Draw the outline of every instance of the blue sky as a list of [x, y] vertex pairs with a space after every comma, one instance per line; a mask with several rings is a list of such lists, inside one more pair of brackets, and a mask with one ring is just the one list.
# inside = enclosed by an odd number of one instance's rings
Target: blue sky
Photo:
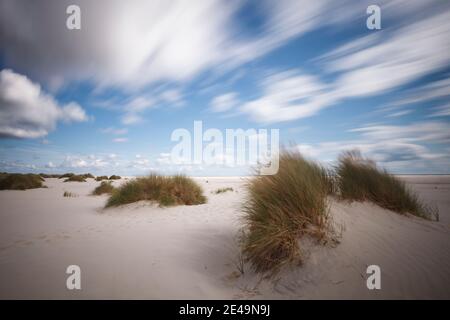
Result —
[[[247, 174], [247, 168], [191, 166], [178, 167], [169, 161], [168, 154], [176, 143], [170, 140], [171, 133], [178, 128], [193, 130], [194, 121], [201, 120], [205, 128], [227, 129], [278, 128], [282, 144], [299, 150], [308, 157], [330, 163], [344, 150], [358, 148], [394, 173], [450, 173], [450, 3], [446, 1], [417, 1], [413, 0], [375, 1], [284, 0], [280, 1], [94, 1], [0, 1], [0, 171], [19, 172], [89, 172], [101, 174], [141, 175], [150, 171], [171, 172], [180, 170], [193, 175]], [[81, 30], [67, 30], [65, 8], [70, 4], [78, 4], [81, 10]], [[381, 9], [381, 30], [368, 30], [366, 7], [376, 3]]]

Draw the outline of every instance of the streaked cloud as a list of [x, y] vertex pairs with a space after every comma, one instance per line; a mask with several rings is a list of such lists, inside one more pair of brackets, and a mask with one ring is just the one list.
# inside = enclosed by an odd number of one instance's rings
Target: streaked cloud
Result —
[[362, 127], [349, 130], [360, 135], [357, 138], [348, 140], [330, 141], [325, 141], [318, 143], [303, 143], [296, 146], [299, 151], [308, 156], [314, 158], [327, 162], [334, 163], [340, 153], [347, 150], [356, 149], [360, 150], [366, 155], [380, 163], [387, 168], [399, 172], [414, 172], [419, 169], [422, 172], [447, 172], [450, 167], [450, 156], [448, 152], [436, 151], [437, 146], [447, 145], [450, 140], [450, 132], [447, 124], [442, 122], [428, 121], [430, 122], [414, 123], [393, 126], [391, 125], [385, 125]]
[[315, 77], [311, 75], [301, 73], [295, 70], [291, 70], [270, 75], [261, 83], [263, 95], [260, 98], [247, 102], [240, 108], [241, 112], [249, 115], [251, 119], [258, 122], [269, 123], [287, 121], [311, 116], [315, 114], [320, 110], [330, 105], [336, 101], [335, 97], [329, 91], [328, 87]]
[[220, 95], [213, 98], [210, 104], [210, 110], [214, 112], [222, 112], [230, 110], [238, 104], [237, 95], [235, 92], [231, 92], [224, 94]]

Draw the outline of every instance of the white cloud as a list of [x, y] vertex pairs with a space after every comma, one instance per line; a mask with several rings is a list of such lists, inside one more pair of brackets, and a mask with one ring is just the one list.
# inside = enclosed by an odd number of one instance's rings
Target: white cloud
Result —
[[124, 115], [123, 115], [121, 119], [122, 124], [126, 125], [130, 125], [139, 123], [143, 121], [143, 119], [140, 115], [133, 113], [128, 113]]
[[123, 109], [125, 112], [121, 119], [122, 124], [126, 125], [130, 125], [139, 123], [143, 121], [142, 113], [143, 113], [147, 110], [155, 107], [155, 100], [151, 98], [144, 96], [140, 96], [133, 98], [125, 104]]
[[61, 164], [60, 167], [69, 168], [84, 168], [89, 166], [87, 161], [83, 159], [75, 157], [69, 156], [67, 156]]
[[139, 158], [139, 159], [132, 160], [131, 163], [127, 166], [130, 167], [141, 170], [152, 170], [151, 161], [145, 158]]
[[71, 122], [76, 122], [87, 121], [88, 117], [83, 109], [76, 102], [71, 102], [65, 105], [59, 105], [57, 101], [50, 95], [42, 91], [40, 86], [30, 81], [27, 77], [14, 72], [8, 69], [5, 69], [0, 72], [0, 136], [20, 138], [36, 138], [46, 136], [50, 131], [54, 130], [58, 121]]
[[346, 97], [365, 96], [379, 94], [410, 82], [420, 77], [441, 69], [450, 64], [450, 56], [446, 53], [450, 51], [450, 42], [448, 38], [450, 31], [450, 22], [447, 11], [440, 13], [407, 25], [383, 37], [379, 37], [376, 44], [364, 42], [360, 38], [353, 44], [345, 44], [346, 48], [351, 45], [354, 52], [349, 53], [344, 56], [340, 57], [342, 47], [337, 49], [335, 53], [328, 56], [329, 60], [327, 66], [330, 71], [343, 72], [336, 83], [336, 91], [339, 96]]
[[414, 89], [407, 91], [407, 97], [397, 101], [396, 101], [390, 105], [397, 106], [406, 105], [411, 104], [422, 103], [444, 98], [450, 97], [450, 78], [446, 78], [448, 79], [444, 79], [432, 82], [420, 87], [415, 87]]
[[111, 165], [111, 163], [102, 157], [94, 155], [87, 156], [69, 155], [71, 156], [66, 156], [62, 162], [58, 167], [66, 169], [98, 169], [105, 168]]
[[101, 132], [107, 134], [119, 135], [123, 135], [128, 133], [128, 129], [124, 128], [120, 128], [108, 127], [109, 128], [100, 129]]
[[[442, 70], [450, 64], [450, 43], [448, 36], [450, 32], [449, 7], [443, 7], [441, 11], [428, 12], [420, 2], [407, 2], [399, 0], [394, 2], [383, 2], [384, 6], [389, 7], [389, 16], [396, 17], [402, 14], [401, 8], [408, 4], [408, 10], [416, 12], [423, 11], [425, 17], [416, 21], [412, 20], [408, 23], [398, 24], [379, 33], [352, 40], [316, 60], [320, 62], [327, 73], [334, 73], [337, 79], [325, 85], [317, 78], [297, 72], [297, 74], [283, 73], [268, 77], [264, 82], [261, 97], [245, 104], [240, 110], [249, 114], [254, 121], [268, 123], [287, 121], [312, 116], [322, 109], [335, 104], [345, 98], [359, 97], [377, 95], [409, 83], [431, 73]], [[448, 78], [428, 88], [428, 95], [418, 95], [420, 100], [448, 96]], [[294, 19], [289, 25], [289, 13], [286, 13], [288, 29], [296, 30], [294, 21], [303, 21]], [[352, 2], [344, 2], [343, 8], [336, 11], [340, 12], [350, 6]], [[400, 111], [390, 116], [404, 116], [407, 111]], [[312, 13], [309, 22], [321, 19]], [[319, 8], [317, 12], [323, 19], [325, 14]], [[300, 23], [299, 27], [307, 27], [309, 23]], [[409, 20], [402, 16], [398, 21]], [[349, 8], [353, 15], [354, 8]], [[275, 12], [273, 18], [279, 14]], [[436, 2], [434, 9], [438, 7]]]
[[426, 122], [422, 122], [405, 125], [378, 125], [362, 127], [350, 130], [353, 132], [357, 132], [362, 133], [363, 136], [372, 139], [381, 139], [385, 140], [396, 139], [402, 139], [402, 141], [416, 142], [419, 141], [428, 141], [436, 143], [450, 143], [450, 128], [448, 124], [449, 123], [433, 121]]
[[184, 104], [183, 97], [180, 91], [175, 89], [168, 89], [170, 90], [163, 91], [160, 95], [160, 100], [167, 103], [171, 104], [175, 106], [181, 106]]
[[413, 110], [409, 109], [408, 110], [404, 110], [398, 111], [388, 115], [387, 117], [393, 118], [400, 117], [404, 116], [405, 115], [409, 114], [413, 112]]
[[300, 144], [295, 147], [305, 155], [309, 157], [320, 159], [327, 162], [334, 162], [339, 154], [344, 151], [354, 149], [359, 149], [365, 155], [373, 159], [389, 169], [397, 171], [412, 172], [417, 169], [423, 172], [447, 172], [450, 164], [450, 157], [448, 153], [443, 153], [435, 151], [433, 146], [440, 145], [445, 145], [450, 143], [450, 134], [449, 130], [445, 128], [445, 124], [441, 122], [433, 122], [414, 123], [405, 125], [389, 126], [385, 125], [364, 127], [350, 130], [350, 131], [359, 134], [357, 138], [350, 140], [332, 141], [310, 144]]
[[154, 100], [150, 98], [142, 96], [141, 96], [134, 98], [125, 105], [124, 110], [130, 113], [137, 113], [142, 112], [153, 107], [154, 105]]
[[318, 78], [293, 71], [287, 71], [272, 75], [265, 79], [262, 84], [263, 95], [259, 98], [246, 103], [239, 109], [244, 113], [249, 114], [253, 120], [260, 122], [269, 123], [285, 121], [312, 116], [322, 109], [330, 105], [336, 101], [334, 96], [328, 92], [328, 87], [320, 82]]
[[450, 103], [448, 103], [448, 104], [434, 108], [434, 112], [429, 116], [433, 117], [439, 117], [450, 116]]
[[237, 7], [237, 1], [199, 0], [194, 3], [182, 0], [167, 1], [157, 1], [137, 0], [125, 3], [120, 0], [97, 1], [81, 0], [76, 1], [82, 11], [82, 29], [75, 32], [69, 32], [65, 26], [65, 9], [72, 1], [45, 2], [11, 1], [3, 1], [0, 12], [1, 46], [5, 49], [7, 62], [19, 68], [26, 68], [47, 83], [55, 83], [59, 85], [64, 80], [76, 80], [93, 78], [102, 85], [125, 85], [131, 87], [139, 86], [159, 80], [170, 80], [179, 81], [188, 79], [206, 68], [213, 66], [224, 58], [224, 49], [231, 40], [231, 18]]
[[211, 102], [210, 107], [213, 112], [222, 112], [227, 111], [236, 106], [238, 102], [237, 99], [237, 95], [234, 91], [229, 93], [223, 94], [219, 96], [214, 97]]
[[49, 162], [44, 166], [47, 168], [54, 168], [57, 166], [52, 162], [51, 161]]
[[128, 140], [128, 138], [120, 137], [122, 138], [116, 138], [112, 140], [112, 141], [116, 143], [120, 143], [127, 142]]
[[239, 12], [246, 5], [246, 1], [210, 0], [198, 0], [193, 3], [183, 0], [159, 1], [136, 0], [125, 3], [120, 0], [96, 1], [76, 0], [82, 11], [82, 29], [70, 33], [65, 27], [65, 9], [72, 1], [62, 0], [55, 3], [18, 0], [3, 0], [0, 12], [0, 43], [5, 52], [5, 59], [8, 64], [20, 69], [25, 69], [50, 86], [56, 89], [73, 80], [92, 79], [101, 86], [118, 85], [135, 88], [159, 81], [185, 81], [209, 69], [227, 69], [250, 61], [265, 54], [286, 43], [291, 39], [306, 33], [324, 24], [334, 23], [349, 10], [356, 17], [355, 5], [344, 4], [344, 8], [330, 0], [282, 0], [276, 1], [266, 0], [255, 3], [258, 8], [253, 12], [262, 20], [260, 33], [250, 37], [242, 33]]

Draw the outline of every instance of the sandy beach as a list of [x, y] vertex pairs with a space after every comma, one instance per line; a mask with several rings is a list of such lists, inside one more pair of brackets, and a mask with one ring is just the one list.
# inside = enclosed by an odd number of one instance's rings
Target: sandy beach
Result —
[[[0, 299], [7, 299], [220, 299], [419, 299], [450, 299], [450, 176], [419, 176], [401, 176], [419, 195], [425, 202], [439, 206], [440, 222], [433, 222], [410, 216], [403, 216], [369, 203], [348, 203], [330, 199], [330, 214], [341, 233], [340, 242], [336, 247], [327, 247], [310, 244], [303, 240], [300, 247], [307, 251], [307, 261], [302, 267], [293, 267], [268, 280], [252, 272], [246, 263], [242, 275], [238, 242], [242, 222], [241, 204], [245, 195], [244, 178], [235, 177], [195, 178], [203, 188], [209, 202], [203, 205], [162, 208], [147, 202], [140, 202], [111, 209], [103, 209], [107, 196], [91, 196], [91, 192], [99, 183], [90, 178], [86, 183], [70, 182], [65, 183], [58, 179], [45, 179], [46, 188], [23, 191], [0, 191], [0, 229]], [[366, 267], [373, 264], [380, 265], [382, 277], [382, 290], [368, 290], [366, 286]], [[67, 290], [66, 285], [66, 267], [74, 264], [81, 267], [81, 290]], [[213, 190], [232, 186], [233, 191], [215, 195]], [[63, 197], [64, 190], [73, 193], [75, 197]], [[114, 181], [115, 185], [123, 184], [123, 180]]]

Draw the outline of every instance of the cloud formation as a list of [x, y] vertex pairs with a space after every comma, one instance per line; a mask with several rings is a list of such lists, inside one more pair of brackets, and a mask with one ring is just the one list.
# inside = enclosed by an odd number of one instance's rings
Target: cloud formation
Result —
[[300, 144], [296, 146], [299, 151], [310, 157], [320, 159], [327, 162], [334, 162], [340, 152], [352, 149], [357, 149], [362, 150], [363, 154], [370, 157], [384, 166], [395, 171], [412, 172], [417, 168], [422, 172], [447, 172], [450, 165], [450, 158], [449, 154], [436, 151], [436, 146], [450, 144], [450, 131], [447, 124], [443, 122], [433, 121], [422, 122], [399, 125], [380, 125], [355, 128], [349, 131], [360, 134], [356, 139], [336, 141], [328, 141], [312, 144]]
[[[181, 81], [189, 78], [224, 59], [224, 50], [230, 41], [231, 17], [236, 8], [237, 1], [202, 0], [191, 2], [182, 0], [166, 1], [155, 1], [137, 0], [124, 2], [120, 0], [96, 1], [83, 0], [41, 1], [12, 1], [6, 0], [1, 2], [0, 11], [0, 42], [5, 51], [5, 60], [12, 66], [29, 70], [32, 75], [51, 85], [73, 80], [93, 79], [101, 85], [124, 85], [128, 87], [138, 87], [154, 81]], [[72, 3], [80, 6], [82, 19], [81, 30], [67, 30], [65, 8]]]
[[287, 121], [295, 119], [307, 117], [313, 115], [323, 108], [329, 106], [336, 100], [332, 93], [329, 92], [329, 88], [314, 76], [300, 73], [295, 70], [291, 70], [270, 75], [261, 84], [263, 93], [260, 98], [245, 103], [240, 109], [243, 113], [249, 114], [252, 120], [259, 122], [267, 123]]
[[[262, 56], [294, 39], [321, 26], [343, 21], [339, 17], [357, 17], [356, 5], [346, 2], [339, 4], [330, 0], [309, 1], [305, 0], [264, 0], [255, 2], [240, 0], [205, 0], [187, 1], [183, 0], [161, 1], [134, 0], [125, 2], [121, 0], [72, 0], [48, 1], [3, 0], [0, 4], [0, 44], [4, 51], [5, 62], [17, 69], [29, 71], [31, 76], [56, 89], [71, 81], [92, 80], [100, 86], [122, 86], [133, 88], [160, 81], [186, 81], [203, 72], [211, 69], [228, 70]], [[258, 33], [248, 35], [240, 14], [248, 5], [257, 7], [253, 12], [261, 21]], [[67, 30], [66, 25], [66, 7], [73, 4], [81, 7], [81, 30]], [[357, 7], [364, 10], [364, 4]]]
[[222, 112], [227, 111], [236, 106], [238, 102], [237, 99], [237, 95], [234, 91], [229, 93], [224, 94], [214, 97], [212, 100], [210, 106], [211, 111], [216, 112]]
[[71, 102], [65, 105], [61, 105], [50, 95], [42, 91], [40, 85], [31, 82], [27, 77], [14, 72], [8, 69], [0, 70], [0, 137], [27, 138], [36, 138], [46, 136], [50, 131], [54, 130], [58, 121], [71, 122], [78, 122], [87, 121], [88, 117], [83, 109], [76, 102]]
[[[317, 114], [320, 110], [342, 101], [343, 99], [376, 96], [398, 88], [426, 76], [442, 70], [450, 65], [450, 41], [448, 35], [450, 34], [449, 5], [434, 3], [430, 12], [419, 2], [398, 0], [390, 2], [382, 2], [382, 6], [388, 17], [396, 18], [389, 28], [382, 31], [354, 39], [338, 47], [331, 52], [315, 60], [324, 72], [314, 77], [299, 70], [270, 75], [262, 81], [262, 93], [260, 97], [245, 104], [241, 110], [249, 115], [254, 122], [273, 123], [304, 118]], [[440, 97], [449, 96], [447, 78], [423, 89], [414, 102]], [[321, 5], [308, 22], [319, 20], [326, 16]], [[350, 2], [345, 1], [343, 6], [337, 13], [349, 8], [350, 17], [355, 13]], [[322, 77], [333, 75], [333, 80], [324, 86]], [[309, 24], [297, 17], [293, 20], [299, 23], [305, 28]], [[436, 116], [446, 115], [446, 108], [442, 106], [442, 110], [435, 112]], [[403, 8], [408, 8], [408, 13], [418, 19], [408, 18]], [[392, 115], [395, 116], [406, 115], [406, 111]], [[289, 30], [296, 30], [295, 25], [290, 25]], [[421, 11], [423, 16], [416, 16]], [[288, 12], [285, 20], [289, 21]], [[327, 23], [337, 23], [341, 21], [335, 21]]]

